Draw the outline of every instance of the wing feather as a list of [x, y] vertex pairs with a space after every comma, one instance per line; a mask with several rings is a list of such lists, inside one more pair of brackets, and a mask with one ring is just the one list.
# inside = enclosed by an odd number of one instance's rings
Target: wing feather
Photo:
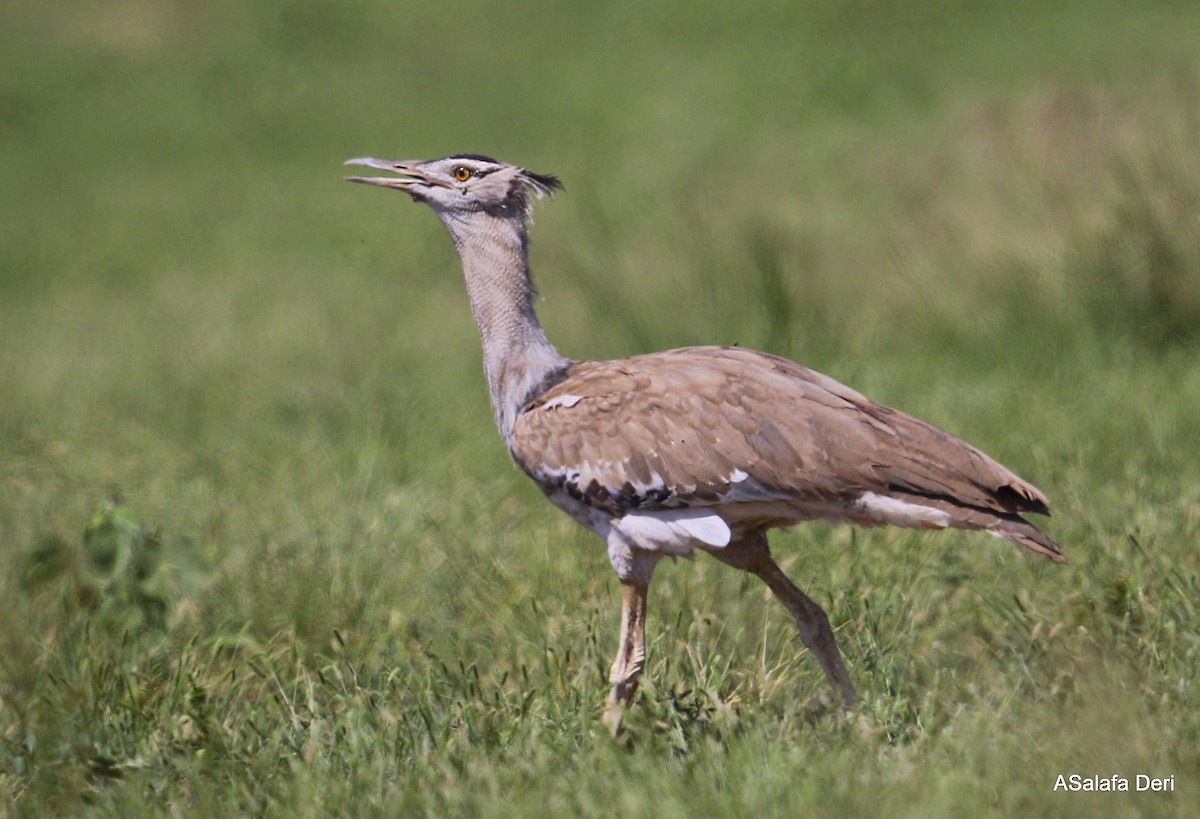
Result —
[[922, 421], [872, 401], [831, 378], [779, 357], [740, 348], [696, 347], [613, 361], [575, 362], [559, 382], [529, 403], [517, 420], [509, 443], [515, 461], [547, 490], [565, 488], [617, 516], [631, 509], [666, 509], [691, 506], [776, 503], [797, 510], [851, 504], [865, 494], [936, 500], [936, 507], [965, 507], [1005, 519], [1027, 512], [1047, 513], [1047, 500], [1039, 490], [970, 445]]

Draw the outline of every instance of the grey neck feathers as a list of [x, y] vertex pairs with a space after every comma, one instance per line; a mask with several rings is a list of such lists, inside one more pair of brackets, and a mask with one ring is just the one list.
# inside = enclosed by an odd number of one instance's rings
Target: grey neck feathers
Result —
[[536, 391], [569, 363], [548, 340], [534, 310], [535, 291], [531, 281], [527, 257], [527, 232], [523, 213], [512, 210], [489, 212], [480, 210], [468, 213], [444, 212], [437, 213], [451, 234], [462, 263], [473, 314], [481, 335], [485, 371], [490, 390], [496, 423], [508, 443], [518, 413]]

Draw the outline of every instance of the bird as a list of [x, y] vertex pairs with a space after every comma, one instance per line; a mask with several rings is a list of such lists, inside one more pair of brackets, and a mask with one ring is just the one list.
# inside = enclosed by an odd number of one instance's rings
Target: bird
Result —
[[695, 346], [613, 360], [570, 360], [549, 341], [536, 314], [529, 260], [529, 222], [534, 202], [564, 189], [559, 179], [479, 154], [461, 153], [438, 159], [399, 161], [362, 157], [344, 163], [384, 171], [388, 176], [346, 176], [348, 181], [400, 191], [432, 209], [448, 231], [461, 262], [471, 308], [482, 342], [484, 367], [496, 423], [513, 459], [559, 509], [603, 539], [621, 588], [622, 607], [617, 652], [608, 677], [611, 687], [601, 719], [616, 737], [645, 667], [647, 598], [653, 572], [663, 556], [691, 557], [698, 551], [761, 579], [795, 620], [802, 643], [818, 661], [845, 710], [859, 702], [825, 611], [782, 572], [768, 545], [768, 531], [816, 519], [867, 526], [980, 530], [1061, 563], [1069, 562], [1060, 546], [1023, 516], [1029, 513], [1050, 515], [1045, 494], [973, 446], [921, 420], [871, 400], [830, 377], [773, 354], [734, 346]]

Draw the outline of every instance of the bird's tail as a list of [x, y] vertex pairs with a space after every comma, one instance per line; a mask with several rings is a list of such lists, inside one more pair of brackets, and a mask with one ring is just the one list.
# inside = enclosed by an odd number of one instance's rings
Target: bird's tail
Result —
[[919, 495], [902, 496], [908, 502], [940, 510], [945, 513], [950, 527], [985, 531], [995, 536], [1015, 543], [1047, 557], [1055, 562], [1065, 564], [1070, 562], [1059, 544], [1019, 514], [1012, 512], [995, 511], [957, 503], [945, 498]]
[[1036, 526], [1018, 515], [1001, 517], [997, 515], [996, 521], [985, 529], [989, 533], [1021, 545], [1049, 558], [1056, 563], [1069, 563], [1067, 556], [1062, 554], [1062, 547]]
[[993, 535], [1011, 541], [1047, 557], [1055, 562], [1065, 564], [1071, 562], [1064, 554], [1060, 545], [1024, 518], [1014, 515], [1001, 517], [995, 515], [995, 521], [984, 529]]

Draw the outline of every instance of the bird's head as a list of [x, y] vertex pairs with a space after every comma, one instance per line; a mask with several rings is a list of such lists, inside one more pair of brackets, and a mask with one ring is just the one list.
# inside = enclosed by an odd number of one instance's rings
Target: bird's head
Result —
[[349, 159], [345, 164], [365, 166], [398, 174], [390, 177], [346, 177], [349, 181], [396, 189], [406, 192], [416, 201], [428, 204], [444, 219], [479, 212], [500, 216], [526, 216], [534, 198], [543, 198], [562, 188], [561, 182], [554, 176], [534, 173], [520, 167], [475, 154], [458, 154], [446, 158], [422, 161], [395, 161], [370, 158]]

